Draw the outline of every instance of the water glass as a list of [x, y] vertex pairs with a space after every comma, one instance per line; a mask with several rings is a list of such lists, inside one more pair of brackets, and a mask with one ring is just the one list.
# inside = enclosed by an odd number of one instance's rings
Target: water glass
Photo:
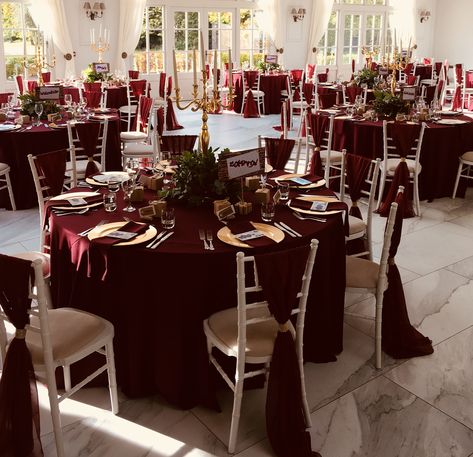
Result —
[[166, 208], [162, 210], [161, 215], [161, 222], [164, 229], [169, 230], [174, 228], [175, 226], [175, 213], [174, 208]]
[[279, 184], [278, 188], [280, 192], [280, 200], [283, 201], [287, 201], [289, 198], [289, 183], [283, 182]]
[[120, 187], [120, 181], [117, 181], [116, 178], [110, 177], [107, 182], [107, 187], [110, 192], [114, 193], [118, 192], [118, 191]]
[[266, 202], [268, 203], [263, 203], [261, 206], [261, 217], [264, 222], [270, 222], [274, 219], [275, 213], [275, 206], [274, 202]]
[[39, 102], [37, 103], [35, 103], [35, 105], [34, 109], [37, 116], [37, 124], [38, 126], [41, 125], [41, 116], [43, 112], [43, 104]]
[[117, 198], [116, 193], [110, 192], [105, 194], [104, 194], [103, 198], [104, 206], [105, 211], [109, 212], [113, 212], [117, 210]]
[[72, 104], [72, 95], [70, 94], [65, 94], [64, 97], [64, 101], [68, 108], [69, 110]]

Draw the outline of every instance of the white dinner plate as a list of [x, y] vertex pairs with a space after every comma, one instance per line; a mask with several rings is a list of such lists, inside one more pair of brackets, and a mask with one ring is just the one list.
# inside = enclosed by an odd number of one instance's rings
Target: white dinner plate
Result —
[[[96, 227], [89, 232], [86, 236], [91, 240], [105, 236], [109, 233], [118, 230], [122, 227], [128, 223], [125, 221], [120, 221], [106, 224]], [[127, 241], [122, 241], [115, 244], [112, 246], [127, 246], [134, 245], [146, 242], [150, 240], [156, 236], [157, 232], [156, 228], [150, 225], [146, 232], [140, 234], [131, 240]]]
[[[325, 186], [326, 182], [323, 178], [315, 183], [312, 183], [308, 185], [301, 186], [294, 183], [294, 185], [290, 185], [291, 188], [304, 189], [309, 189], [321, 187]], [[302, 177], [306, 175], [304, 174], [297, 174], [291, 173], [293, 174], [287, 174], [279, 176], [275, 178], [274, 179], [277, 184], [281, 181], [290, 179], [296, 177]]]
[[[64, 200], [68, 198], [83, 198], [101, 195], [96, 192], [89, 192], [85, 191], [83, 192], [72, 192], [58, 195], [51, 198], [50, 201], [60, 200]], [[75, 211], [87, 208], [91, 208], [99, 206], [104, 202], [100, 201], [86, 205], [80, 206], [54, 206], [54, 209], [57, 209], [67, 211]]]
[[298, 208], [294, 207], [291, 205], [291, 201], [289, 201], [288, 206], [291, 209], [296, 212], [311, 215], [317, 215], [321, 216], [326, 215], [331, 215], [340, 213], [344, 211], [344, 210], [323, 211], [315, 211]]
[[0, 131], [9, 131], [16, 130], [22, 127], [18, 124], [0, 124]]
[[437, 121], [438, 124], [445, 125], [456, 125], [465, 124], [466, 122], [466, 121], [458, 119], [441, 119]]
[[[266, 237], [270, 238], [277, 243], [281, 242], [284, 238], [284, 232], [278, 228], [268, 224], [258, 223], [250, 221], [254, 228], [262, 232]], [[229, 227], [224, 226], [216, 233], [219, 240], [225, 243], [238, 247], [251, 248], [253, 247], [239, 240], [234, 236]]]
[[103, 172], [93, 177], [88, 177], [85, 181], [89, 184], [100, 186], [107, 186], [108, 180], [112, 178], [114, 182], [123, 182], [128, 180], [129, 176], [127, 172], [115, 171], [111, 171], [107, 172]]

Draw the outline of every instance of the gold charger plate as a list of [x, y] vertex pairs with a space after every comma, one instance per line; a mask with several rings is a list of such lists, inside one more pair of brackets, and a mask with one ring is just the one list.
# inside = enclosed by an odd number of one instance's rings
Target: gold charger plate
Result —
[[321, 202], [335, 203], [341, 201], [336, 197], [327, 196], [319, 195], [305, 195], [301, 196], [295, 198], [298, 200], [300, 200], [312, 202], [316, 201]]
[[[106, 176], [120, 176], [122, 177], [120, 183], [129, 179], [128, 173], [127, 172], [117, 171], [110, 171], [108, 172], [102, 172], [99, 174]], [[97, 181], [92, 177], [89, 177], [84, 180], [89, 184], [90, 184], [98, 186], [107, 186], [107, 182], [103, 182]]]
[[[278, 228], [268, 224], [259, 223], [255, 222], [251, 222], [255, 229], [259, 230], [263, 233], [269, 238], [278, 243], [282, 241], [285, 237], [284, 232], [279, 229]], [[218, 239], [223, 242], [237, 247], [251, 248], [254, 247], [240, 241], [234, 236], [229, 228], [225, 226], [220, 229], [217, 233]]]
[[294, 211], [300, 213], [302, 213], [310, 215], [320, 215], [320, 216], [337, 214], [343, 212], [343, 210], [323, 211], [314, 211], [298, 208], [291, 206], [290, 202], [289, 201], [288, 207]]
[[[291, 188], [306, 189], [316, 188], [325, 186], [326, 182], [323, 178], [317, 182], [302, 186], [297, 185], [294, 183], [296, 185], [290, 185]], [[275, 178], [275, 182], [279, 184], [279, 181], [286, 180], [297, 177], [302, 177], [306, 175], [304, 174], [297, 174], [293, 173], [291, 174], [287, 174], [279, 176]]]
[[[59, 200], [63, 200], [69, 198], [83, 198], [101, 195], [96, 192], [89, 192], [85, 191], [83, 192], [74, 192], [63, 194], [58, 195], [51, 198], [50, 201]], [[73, 211], [100, 206], [104, 202], [100, 201], [86, 205], [78, 206], [54, 206], [54, 209], [69, 211]]]
[[[91, 240], [107, 235], [107, 234], [120, 229], [122, 227], [128, 223], [125, 221], [120, 221], [106, 224], [96, 227], [87, 234], [88, 239]], [[140, 244], [150, 240], [156, 236], [157, 232], [156, 228], [150, 225], [146, 232], [140, 234], [131, 240], [127, 241], [122, 241], [115, 244], [112, 246], [127, 246]]]

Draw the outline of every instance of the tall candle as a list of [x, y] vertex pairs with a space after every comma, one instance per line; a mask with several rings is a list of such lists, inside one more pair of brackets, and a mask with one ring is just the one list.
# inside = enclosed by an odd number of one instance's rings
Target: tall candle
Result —
[[179, 89], [178, 79], [177, 74], [177, 67], [175, 50], [173, 50], [173, 62], [174, 78], [175, 90]]
[[196, 71], [197, 64], [196, 49], [194, 49], [193, 52], [193, 84], [196, 85], [197, 85], [197, 69]]
[[408, 47], [407, 56], [408, 60], [410, 58], [410, 54], [411, 42], [412, 37], [409, 38]]
[[230, 89], [232, 86], [232, 65], [232, 61], [231, 50], [229, 47], [228, 54], [229, 58], [228, 73], [228, 83]]
[[214, 75], [213, 73], [214, 82], [213, 86], [215, 91], [217, 91], [218, 87], [217, 67], [217, 50], [214, 50]]
[[92, 29], [92, 44], [96, 45], [95, 44], [95, 29]]
[[92, 29], [90, 29], [90, 43], [93, 44], [93, 42]]
[[205, 55], [204, 44], [203, 35], [202, 31], [200, 31], [200, 35], [201, 53], [201, 71], [204, 72], [205, 72], [206, 69], [205, 64]]
[[100, 24], [99, 33], [99, 41], [102, 37], [102, 24]]

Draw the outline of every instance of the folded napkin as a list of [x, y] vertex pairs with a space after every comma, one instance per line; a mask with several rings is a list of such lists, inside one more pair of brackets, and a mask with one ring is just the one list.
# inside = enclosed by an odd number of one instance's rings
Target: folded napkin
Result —
[[[254, 226], [249, 221], [239, 220], [235, 220], [228, 223], [227, 227], [229, 228], [233, 235], [237, 235], [254, 230], [256, 230]], [[253, 247], [265, 246], [269, 244], [274, 243], [274, 240], [266, 236], [256, 238], [249, 240], [241, 241]]]
[[[54, 200], [50, 200], [47, 205], [51, 206], [54, 210], [54, 207], [69, 207], [73, 208], [73, 207], [67, 199], [62, 199], [60, 200], [56, 199]], [[85, 197], [80, 197], [85, 200], [87, 205], [93, 204], [95, 203], [102, 202], [104, 197], [100, 194], [98, 195], [89, 196]], [[64, 197], [67, 197], [67, 194], [65, 194]]]
[[[134, 233], [137, 235], [135, 237], [140, 234], [145, 232], [148, 228], [148, 224], [137, 223], [133, 221], [130, 221], [122, 227], [116, 230], [123, 232]], [[90, 240], [92, 245], [110, 246], [123, 241], [130, 241], [117, 238], [109, 237], [106, 235], [101, 237]]]
[[[312, 205], [315, 201], [308, 201], [296, 199], [292, 199], [290, 206], [294, 208], [302, 209], [306, 210], [310, 210]], [[347, 205], [340, 201], [328, 201], [328, 205], [326, 211], [347, 210]], [[323, 199], [323, 197], [319, 197], [322, 199], [317, 201], [327, 201]]]
[[[306, 179], [304, 180], [310, 181], [311, 184], [316, 183], [323, 179], [323, 177], [315, 176], [316, 175], [311, 175], [307, 174], [309, 175], [300, 176], [301, 179]], [[299, 185], [291, 179], [280, 179], [276, 178], [278, 183], [287, 183], [292, 186], [303, 187], [305, 186]]]

